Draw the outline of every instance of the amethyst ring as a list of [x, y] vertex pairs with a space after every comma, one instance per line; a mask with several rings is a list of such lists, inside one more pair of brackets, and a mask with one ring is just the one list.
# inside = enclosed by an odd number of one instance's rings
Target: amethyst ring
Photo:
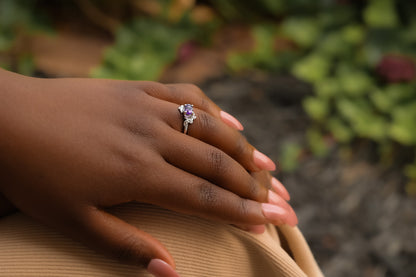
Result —
[[178, 109], [183, 116], [184, 118], [183, 127], [184, 125], [183, 133], [187, 134], [188, 129], [188, 125], [193, 123], [194, 119], [196, 119], [197, 118], [193, 110], [193, 105], [191, 104], [186, 104], [179, 106]]

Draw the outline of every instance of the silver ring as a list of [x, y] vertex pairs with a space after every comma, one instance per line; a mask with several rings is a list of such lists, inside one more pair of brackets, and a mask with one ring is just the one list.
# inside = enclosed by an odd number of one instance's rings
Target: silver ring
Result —
[[183, 127], [184, 125], [183, 133], [186, 134], [187, 134], [188, 130], [188, 125], [193, 123], [194, 119], [196, 119], [197, 118], [193, 110], [193, 105], [191, 104], [183, 104], [178, 107], [178, 109], [183, 116], [184, 118]]

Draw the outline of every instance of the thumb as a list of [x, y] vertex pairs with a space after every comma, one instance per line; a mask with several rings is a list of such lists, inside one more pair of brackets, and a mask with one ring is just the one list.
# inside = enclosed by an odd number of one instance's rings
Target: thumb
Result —
[[175, 270], [175, 264], [172, 257], [164, 246], [156, 239], [147, 233], [142, 231], [122, 220], [104, 211], [97, 209], [90, 209], [84, 228], [84, 234], [82, 240], [98, 252], [117, 259], [121, 262], [145, 267], [152, 274], [157, 277], [179, 277]]

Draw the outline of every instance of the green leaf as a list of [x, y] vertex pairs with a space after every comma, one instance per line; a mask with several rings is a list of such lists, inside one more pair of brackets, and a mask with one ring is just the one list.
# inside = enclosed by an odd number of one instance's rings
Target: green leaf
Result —
[[299, 163], [299, 158], [302, 151], [302, 149], [300, 145], [296, 143], [285, 143], [282, 148], [280, 156], [280, 162], [282, 170], [286, 172], [291, 172], [295, 170], [298, 167]]
[[321, 55], [312, 54], [301, 59], [293, 65], [292, 69], [292, 73], [297, 77], [303, 80], [308, 81], [314, 83], [322, 81], [329, 73], [330, 69], [330, 63], [328, 59]]
[[364, 10], [363, 17], [367, 25], [371, 27], [380, 28], [393, 28], [399, 26], [399, 21], [396, 9], [394, 0], [370, 0], [368, 6]]
[[410, 164], [406, 166], [404, 170], [405, 174], [409, 179], [416, 180], [416, 162], [412, 163], [414, 164]]
[[307, 97], [303, 102], [303, 106], [307, 113], [314, 119], [320, 121], [324, 120], [325, 118], [329, 113], [329, 106], [327, 100], [322, 98], [312, 97]]
[[326, 78], [321, 81], [316, 83], [315, 86], [315, 90], [318, 96], [324, 98], [328, 99], [334, 97], [341, 92], [341, 88], [338, 79], [334, 78]]
[[343, 122], [340, 118], [336, 117], [331, 117], [328, 122], [328, 128], [334, 136], [337, 141], [344, 143], [350, 142], [354, 136], [354, 134], [353, 130]]
[[318, 20], [314, 18], [302, 17], [292, 17], [285, 20], [282, 25], [282, 30], [284, 34], [290, 38], [297, 44], [302, 47], [310, 47], [314, 45], [318, 42], [318, 38], [321, 32], [321, 28]]
[[392, 138], [401, 143], [405, 145], [412, 145], [416, 144], [416, 102], [412, 102], [407, 104], [398, 106], [393, 109], [392, 114], [392, 121], [389, 132]]
[[372, 102], [378, 110], [379, 110], [386, 113], [390, 111], [394, 104], [394, 103], [387, 93], [381, 89], [377, 89], [369, 95]]
[[315, 156], [322, 157], [326, 155], [327, 155], [329, 149], [321, 132], [318, 130], [314, 128], [309, 128], [306, 135], [309, 147], [311, 151]]
[[319, 51], [323, 54], [327, 55], [331, 57], [342, 57], [346, 55], [350, 50], [350, 45], [345, 43], [346, 42], [342, 36], [342, 34], [338, 32], [332, 32], [327, 35], [320, 41], [319, 46]]
[[365, 72], [359, 69], [350, 68], [346, 68], [339, 67], [337, 70], [337, 76], [338, 76], [341, 88], [345, 93], [351, 96], [361, 96], [370, 92], [374, 87], [373, 79]]
[[106, 50], [103, 64], [92, 72], [92, 76], [100, 78], [119, 78], [137, 80], [157, 80], [161, 74], [164, 68], [176, 58], [176, 53], [179, 45], [189, 39], [193, 34], [193, 30], [174, 25], [167, 25], [161, 22], [149, 19], [138, 19], [121, 27], [117, 32], [115, 45]]
[[366, 34], [363, 26], [356, 24], [351, 24], [353, 25], [348, 25], [342, 29], [341, 33], [342, 37], [343, 40], [349, 44], [353, 45], [357, 45], [363, 43]]

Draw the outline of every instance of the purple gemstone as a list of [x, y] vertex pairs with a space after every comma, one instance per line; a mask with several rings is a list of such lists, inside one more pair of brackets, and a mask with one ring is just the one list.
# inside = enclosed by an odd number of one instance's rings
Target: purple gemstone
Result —
[[184, 107], [186, 111], [192, 111], [193, 108], [191, 104], [185, 104]]

